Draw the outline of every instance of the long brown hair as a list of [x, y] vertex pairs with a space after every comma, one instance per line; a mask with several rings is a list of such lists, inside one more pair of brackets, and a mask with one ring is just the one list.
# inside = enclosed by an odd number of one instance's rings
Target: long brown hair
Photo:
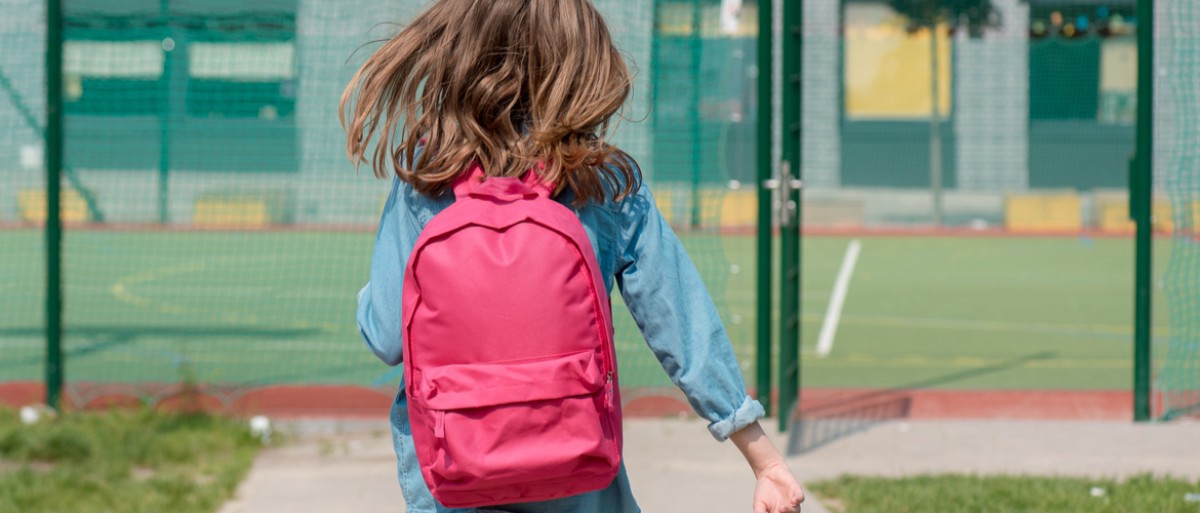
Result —
[[546, 164], [541, 177], [556, 184], [555, 194], [571, 189], [580, 203], [623, 198], [639, 188], [642, 178], [631, 156], [606, 142], [610, 119], [621, 109], [630, 93], [632, 77], [602, 17], [589, 0], [439, 0], [369, 58], [344, 91], [339, 117], [347, 133], [347, 153], [356, 166], [368, 162], [379, 178], [394, 173], [422, 193], [433, 196], [444, 192], [457, 176], [478, 160], [489, 176], [520, 176], [538, 163]]

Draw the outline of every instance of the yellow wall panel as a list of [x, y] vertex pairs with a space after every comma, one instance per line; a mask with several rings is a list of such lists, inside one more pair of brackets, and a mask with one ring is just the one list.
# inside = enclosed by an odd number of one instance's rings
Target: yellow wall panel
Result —
[[721, 206], [720, 228], [733, 228], [752, 227], [757, 225], [758, 209], [758, 201], [757, 192], [752, 190], [738, 190], [725, 193]]
[[[1096, 201], [1097, 215], [1097, 227], [1100, 231], [1108, 233], [1134, 233], [1135, 225], [1129, 216], [1128, 201], [1127, 195], [1106, 195], [1097, 197]], [[1159, 197], [1154, 200], [1152, 211], [1154, 230], [1158, 232], [1173, 232], [1173, 218], [1171, 205], [1166, 198]]]
[[[881, 119], [907, 119], [928, 117], [932, 110], [932, 69], [930, 31], [924, 28], [911, 33], [907, 30], [908, 20], [885, 5], [872, 3], [852, 3], [845, 6], [844, 66], [845, 104], [846, 115], [852, 118]], [[952, 44], [945, 25], [937, 29], [938, 53], [939, 112], [944, 116], [949, 116], [952, 104], [953, 91], [951, 86]]]
[[1079, 196], [1073, 193], [1063, 193], [1059, 194], [1031, 195], [1012, 195], [1006, 198], [1005, 207], [1005, 227], [1012, 232], [1037, 233], [1081, 231], [1083, 227], [1081, 204]]
[[[18, 194], [18, 209], [21, 220], [29, 222], [46, 222], [47, 201], [45, 189], [21, 190]], [[90, 221], [90, 215], [86, 202], [80, 194], [74, 188], [63, 188], [61, 192], [60, 205], [60, 213], [62, 221], [68, 223], [81, 223]]]
[[194, 225], [213, 227], [217, 226], [228, 227], [264, 227], [270, 224], [271, 218], [268, 206], [264, 200], [244, 199], [201, 199], [196, 201], [193, 219]]

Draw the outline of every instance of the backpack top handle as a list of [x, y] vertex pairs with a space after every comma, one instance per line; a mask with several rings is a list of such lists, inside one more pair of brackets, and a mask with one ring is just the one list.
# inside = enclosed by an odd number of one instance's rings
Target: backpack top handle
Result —
[[537, 197], [549, 198], [556, 184], [545, 182], [537, 171], [545, 166], [540, 164], [526, 172], [522, 177], [488, 177], [481, 164], [474, 162], [468, 171], [462, 174], [455, 180], [453, 188], [456, 198], [461, 200], [470, 197], [481, 199], [494, 199], [507, 202], [522, 199], [533, 199]]

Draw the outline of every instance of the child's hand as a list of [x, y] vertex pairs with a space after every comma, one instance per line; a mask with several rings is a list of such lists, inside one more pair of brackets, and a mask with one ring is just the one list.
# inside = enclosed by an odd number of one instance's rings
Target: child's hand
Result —
[[757, 481], [753, 504], [753, 513], [798, 513], [805, 496], [801, 487], [791, 472], [782, 456], [767, 437], [760, 424], [756, 421], [731, 435], [730, 438], [744, 455], [755, 474]]
[[769, 466], [757, 474], [757, 484], [754, 496], [753, 509], [754, 513], [799, 513], [800, 505], [805, 499], [804, 491], [785, 464], [780, 463]]

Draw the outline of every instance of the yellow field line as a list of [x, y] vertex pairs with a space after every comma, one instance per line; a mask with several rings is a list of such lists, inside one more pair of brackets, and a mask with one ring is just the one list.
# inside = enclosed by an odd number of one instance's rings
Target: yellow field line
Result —
[[192, 261], [153, 269], [119, 278], [110, 288], [111, 293], [119, 300], [137, 307], [154, 311], [159, 313], [174, 314], [178, 315], [186, 312], [185, 308], [162, 301], [155, 301], [137, 295], [129, 290], [133, 286], [166, 278], [205, 270], [206, 266], [204, 261]]
[[313, 322], [305, 320], [276, 323], [265, 322], [256, 315], [234, 311], [214, 312], [205, 312], [158, 300], [152, 300], [133, 293], [130, 289], [134, 286], [185, 274], [205, 271], [208, 267], [206, 260], [199, 260], [162, 267], [122, 277], [115, 281], [109, 291], [119, 300], [136, 307], [164, 314], [179, 315], [191, 313], [209, 315], [225, 323], [245, 325], [268, 326], [280, 326], [293, 329], [305, 330], [314, 329], [329, 333], [347, 332], [348, 326], [329, 322]]

